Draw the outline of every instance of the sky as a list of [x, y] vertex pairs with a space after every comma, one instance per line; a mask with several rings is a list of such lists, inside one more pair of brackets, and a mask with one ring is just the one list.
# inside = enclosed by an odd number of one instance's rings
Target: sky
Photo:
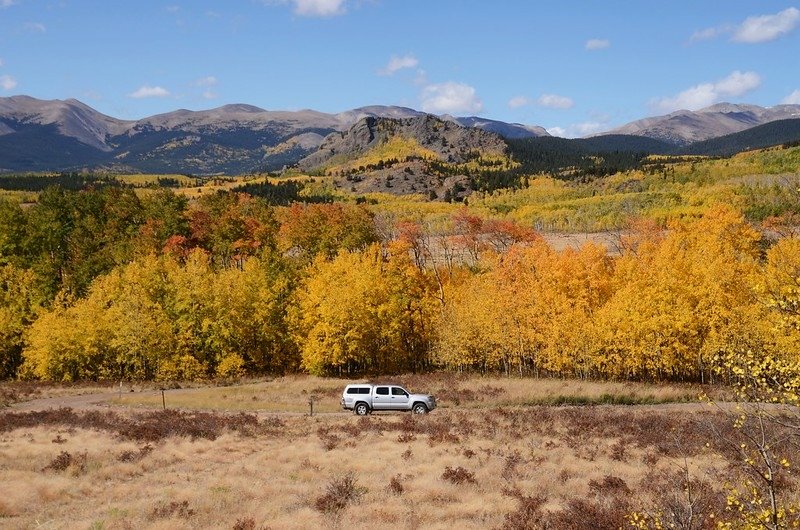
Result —
[[179, 109], [202, 110], [232, 103], [245, 103], [271, 110], [311, 109], [334, 113], [368, 105], [401, 105], [437, 114], [470, 115], [540, 126], [559, 136], [584, 136], [635, 120], [684, 108], [694, 110], [723, 101], [771, 106], [783, 103], [800, 103], [800, 3], [768, 0], [536, 0], [165, 0], [0, 0], [0, 96], [23, 94], [43, 99], [75, 98], [110, 116], [130, 120]]

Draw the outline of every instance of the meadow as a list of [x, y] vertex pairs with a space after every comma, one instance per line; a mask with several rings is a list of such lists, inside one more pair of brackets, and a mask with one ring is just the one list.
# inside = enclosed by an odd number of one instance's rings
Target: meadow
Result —
[[[0, 526], [10, 528], [362, 528], [385, 525], [407, 528], [632, 528], [637, 517], [659, 516], [665, 523], [693, 521], [688, 528], [715, 528], [716, 521], [735, 518], [728, 505], [731, 485], [747, 475], [730, 443], [742, 436], [725, 410], [693, 401], [703, 390], [692, 386], [568, 381], [430, 374], [395, 378], [414, 390], [436, 392], [443, 406], [426, 416], [387, 412], [363, 418], [336, 412], [343, 381], [299, 376], [227, 386], [193, 388], [177, 397], [177, 389], [167, 391], [168, 410], [159, 410], [161, 403], [128, 396], [92, 410], [50, 409], [27, 411], [8, 409], [0, 413], [0, 490], [6, 492], [0, 502]], [[317, 396], [320, 414], [300, 413], [309, 395]], [[786, 474], [782, 491], [795, 498], [794, 477]], [[615, 402], [628, 404], [580, 406], [536, 403]], [[152, 389], [141, 387], [134, 393], [153, 394]]]

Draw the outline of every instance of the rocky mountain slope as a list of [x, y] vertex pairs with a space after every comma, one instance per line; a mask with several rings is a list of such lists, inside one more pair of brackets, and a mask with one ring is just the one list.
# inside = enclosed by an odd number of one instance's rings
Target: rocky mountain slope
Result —
[[316, 152], [306, 157], [298, 163], [298, 169], [304, 172], [333, 176], [335, 185], [359, 192], [422, 193], [434, 197], [453, 196], [468, 192], [470, 177], [481, 172], [508, 170], [514, 165], [507, 154], [507, 143], [498, 135], [480, 128], [466, 127], [453, 120], [444, 120], [434, 116], [423, 114], [415, 117], [399, 119], [364, 117], [345, 132], [335, 132], [327, 136]]
[[721, 103], [696, 111], [680, 110], [664, 116], [651, 117], [635, 121], [602, 134], [616, 134], [642, 136], [665, 141], [681, 146], [730, 134], [775, 121], [787, 119], [800, 118], [800, 105], [780, 105], [766, 108], [754, 105]]
[[[291, 111], [269, 111], [250, 105], [236, 104], [203, 111], [179, 110], [134, 121], [119, 120], [102, 114], [75, 99], [46, 101], [24, 96], [0, 98], [0, 171], [65, 170], [102, 168], [123, 171], [168, 172], [201, 174], [238, 173], [279, 169], [286, 165], [291, 165], [317, 150], [325, 137], [334, 131], [345, 131], [356, 122], [367, 117], [412, 118], [427, 115], [409, 108], [388, 106], [368, 106], [336, 114], [329, 114], [311, 110]], [[547, 134], [544, 129], [475, 118], [450, 118], [455, 122], [508, 134], [514, 137], [530, 137]]]

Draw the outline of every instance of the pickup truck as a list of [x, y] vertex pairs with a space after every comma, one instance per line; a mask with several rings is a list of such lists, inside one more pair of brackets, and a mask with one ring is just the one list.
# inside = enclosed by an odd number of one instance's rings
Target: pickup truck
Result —
[[436, 408], [436, 401], [434, 396], [425, 394], [411, 394], [402, 387], [396, 385], [380, 384], [376, 385], [368, 384], [351, 384], [346, 386], [342, 394], [341, 405], [346, 410], [353, 410], [354, 414], [362, 416], [375, 411], [401, 411], [408, 410], [415, 414], [425, 414]]

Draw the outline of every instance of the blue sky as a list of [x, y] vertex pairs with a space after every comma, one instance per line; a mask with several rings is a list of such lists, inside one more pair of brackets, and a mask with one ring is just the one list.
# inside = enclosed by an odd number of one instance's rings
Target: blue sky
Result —
[[403, 105], [439, 114], [470, 115], [543, 126], [560, 135], [579, 136], [681, 108], [697, 109], [723, 100], [770, 106], [786, 102], [800, 103], [800, 5], [785, 1], [689, 0], [583, 0], [292, 0], [188, 1], [0, 0], [0, 96], [23, 94], [45, 99], [76, 98], [107, 114], [128, 120], [182, 108], [200, 110], [231, 103], [248, 103], [271, 110], [314, 109], [332, 113], [370, 104]]

